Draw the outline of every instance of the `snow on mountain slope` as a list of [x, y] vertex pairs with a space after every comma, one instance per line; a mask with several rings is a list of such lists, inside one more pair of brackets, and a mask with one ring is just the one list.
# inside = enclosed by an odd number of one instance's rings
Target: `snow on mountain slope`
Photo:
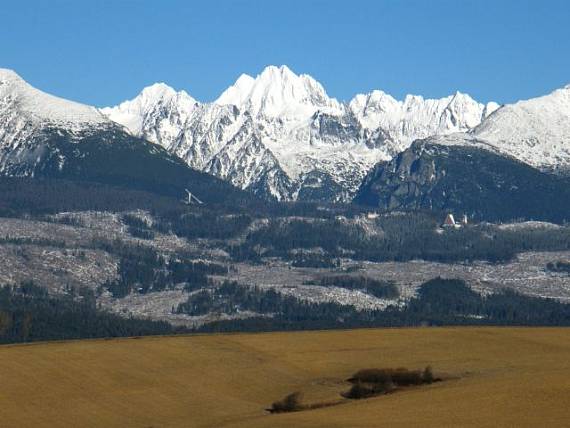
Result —
[[[316, 171], [324, 173], [333, 178], [335, 182], [343, 182], [351, 190], [355, 190], [365, 171], [382, 157], [378, 150], [371, 150], [353, 127], [344, 105], [329, 97], [322, 86], [309, 75], [297, 75], [285, 66], [278, 67], [268, 66], [256, 79], [242, 77], [215, 101], [215, 105], [232, 105], [251, 118], [251, 126], [258, 141], [272, 153], [283, 172], [295, 184], [281, 186], [282, 188], [293, 189], [293, 193], [282, 195], [278, 199], [293, 199], [303, 186], [303, 175]], [[352, 179], [350, 183], [345, 180], [346, 175]], [[332, 199], [338, 199], [341, 195], [334, 195]], [[275, 194], [275, 189], [270, 189], [270, 194]]]
[[381, 91], [376, 90], [368, 94], [359, 94], [350, 102], [349, 107], [360, 123], [366, 129], [376, 129], [380, 127], [391, 135], [399, 144], [400, 151], [406, 148], [412, 141], [430, 136], [466, 131], [476, 126], [487, 116], [499, 107], [497, 103], [489, 103], [485, 105], [477, 102], [467, 95], [458, 92], [454, 95], [439, 99], [425, 99], [420, 96], [407, 95], [403, 101], [398, 101]]
[[[0, 69], [0, 175], [16, 177], [38, 177], [95, 182], [149, 191], [179, 198], [185, 195], [184, 189], [189, 188], [207, 203], [231, 200], [234, 204], [247, 201], [249, 195], [208, 174], [191, 169], [184, 161], [159, 145], [134, 136], [124, 127], [112, 121], [95, 108], [52, 96], [32, 87], [12, 71]], [[130, 119], [129, 124], [146, 125], [136, 120], [140, 111], [148, 113], [147, 117], [161, 117], [167, 110], [172, 120], [183, 124], [194, 103], [186, 94], [177, 94], [165, 85], [156, 85], [145, 92], [137, 104], [125, 104], [123, 118]], [[169, 135], [167, 126], [156, 128], [158, 136]]]
[[104, 115], [114, 115], [114, 121], [123, 124], [135, 135], [149, 134], [150, 139], [170, 149], [168, 145], [178, 134], [180, 128], [184, 126], [192, 112], [197, 105], [196, 101], [184, 91], [177, 92], [170, 87], [163, 83], [157, 83], [146, 88], [134, 100], [121, 103], [117, 109], [100, 109]]
[[0, 69], [0, 172], [21, 175], [32, 175], [36, 169], [45, 164], [47, 158], [58, 169], [62, 169], [66, 160], [64, 155], [57, 150], [50, 150], [47, 143], [42, 140], [41, 134], [45, 134], [46, 129], [65, 129], [65, 133], [69, 134], [70, 140], [76, 135], [91, 129], [98, 129], [117, 126], [93, 107], [62, 99], [45, 93], [31, 86], [12, 70]]
[[487, 142], [500, 152], [514, 157], [532, 166], [545, 170], [569, 172], [570, 166], [570, 84], [557, 90], [548, 95], [503, 106], [472, 130], [469, 134], [476, 138]]
[[249, 188], [280, 200], [288, 200], [314, 196], [337, 201], [350, 199], [368, 170], [380, 160], [387, 160], [409, 146], [414, 139], [468, 130], [478, 124], [498, 106], [492, 102], [485, 106], [460, 93], [438, 100], [426, 100], [417, 96], [408, 96], [403, 102], [379, 91], [366, 95], [358, 95], [348, 104], [329, 97], [322, 85], [308, 75], [297, 75], [285, 66], [268, 66], [256, 78], [243, 74], [212, 103], [199, 104], [183, 91], [177, 92], [160, 84], [160, 91], [154, 90], [157, 84], [145, 89], [134, 99], [101, 111], [111, 119], [127, 127], [133, 134], [160, 144], [186, 161], [190, 166], [226, 179], [245, 189]]
[[14, 71], [0, 68], [0, 115], [4, 117], [17, 113], [22, 119], [34, 124], [44, 124], [49, 123], [75, 127], [90, 126], [96, 124], [109, 123], [108, 119], [95, 108], [53, 96], [34, 88], [26, 82]]
[[146, 88], [136, 98], [111, 108], [98, 109], [49, 95], [32, 87], [11, 70], [0, 69], [0, 173], [16, 175], [31, 175], [43, 171], [57, 172], [81, 163], [83, 152], [74, 148], [76, 143], [87, 141], [99, 150], [94, 140], [126, 144], [124, 148], [139, 141], [147, 151], [162, 151], [156, 146], [133, 138], [124, 131], [159, 144], [195, 169], [220, 177], [241, 188], [279, 200], [311, 200], [346, 201], [352, 198], [368, 171], [380, 160], [388, 160], [409, 147], [413, 140], [431, 137], [434, 144], [478, 146], [494, 152], [513, 157], [541, 170], [570, 172], [570, 85], [545, 96], [500, 107], [494, 103], [484, 105], [461, 93], [437, 100], [408, 95], [402, 102], [380, 91], [357, 95], [347, 104], [329, 97], [319, 83], [308, 75], [297, 75], [287, 68], [269, 66], [256, 78], [243, 75], [213, 103], [199, 103], [184, 91], [177, 92], [161, 82]]
[[234, 105], [243, 110], [247, 110], [253, 116], [262, 116], [270, 118], [306, 118], [312, 116], [317, 110], [329, 113], [342, 114], [342, 108], [339, 102], [328, 97], [322, 85], [310, 76], [304, 74], [299, 76], [294, 73], [286, 66], [277, 67], [269, 66], [255, 79], [243, 74], [233, 86], [227, 89], [214, 103], [220, 105]]

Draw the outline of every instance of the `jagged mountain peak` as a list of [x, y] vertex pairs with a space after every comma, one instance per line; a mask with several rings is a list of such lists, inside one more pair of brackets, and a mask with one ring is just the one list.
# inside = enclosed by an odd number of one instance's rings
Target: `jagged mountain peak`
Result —
[[141, 93], [139, 94], [148, 98], [152, 98], [156, 99], [167, 98], [174, 96], [176, 92], [172, 87], [168, 85], [163, 82], [157, 82], [142, 89]]
[[349, 103], [349, 108], [354, 112], [362, 112], [363, 116], [369, 113], [380, 112], [388, 112], [397, 109], [401, 103], [389, 94], [386, 93], [380, 90], [374, 90], [365, 94], [357, 94]]
[[220, 105], [235, 105], [242, 109], [246, 109], [254, 115], [262, 115], [268, 117], [291, 116], [310, 116], [318, 110], [333, 111], [342, 111], [341, 106], [339, 102], [329, 97], [322, 85], [310, 76], [305, 74], [297, 75], [286, 66], [268, 66], [255, 78], [244, 74], [214, 102]]
[[109, 123], [108, 119], [99, 112], [96, 108], [50, 95], [35, 88], [29, 84], [14, 71], [7, 69], [0, 69], [0, 117], [10, 117], [11, 121], [15, 120], [15, 113], [21, 120], [31, 123], [63, 123], [73, 125], [74, 128], [97, 124]]
[[478, 118], [477, 123], [469, 125], [472, 127], [478, 125], [478, 123], [496, 110], [500, 107], [500, 104], [493, 101], [488, 102], [485, 104], [481, 104], [468, 94], [457, 91], [453, 96], [452, 94], [449, 104], [450, 106], [454, 106], [465, 105], [471, 107], [472, 110], [476, 110], [478, 107], [483, 106], [483, 112], [482, 117]]
[[450, 104], [471, 103], [477, 103], [469, 94], [460, 92], [461, 91], [456, 91], [455, 93], [450, 96]]
[[167, 100], [174, 99], [183, 100], [188, 103], [193, 104], [199, 103], [184, 90], [176, 90], [170, 86], [162, 82], [158, 82], [146, 87], [142, 90], [140, 95], [147, 98], [157, 100]]
[[143, 132], [149, 117], [168, 116], [176, 115], [182, 121], [186, 120], [190, 113], [200, 104], [184, 90], [177, 91], [165, 83], [159, 82], [146, 87], [134, 98], [123, 102], [119, 105], [115, 107], [106, 107], [101, 109], [102, 113], [114, 121], [126, 126], [129, 131], [135, 135], [139, 135]]
[[[150, 191], [169, 196], [182, 197], [185, 188], [191, 188], [204, 202], [219, 201], [234, 197], [236, 202], [247, 200], [247, 196], [210, 175], [193, 170], [184, 162], [163, 148], [144, 139], [134, 137], [123, 128], [103, 115], [95, 108], [53, 96], [32, 87], [11, 70], [0, 69], [0, 176], [32, 177], [86, 181]], [[145, 91], [146, 96], [172, 97], [172, 91], [165, 85], [154, 85]]]
[[220, 105], [231, 105], [240, 106], [244, 104], [252, 88], [255, 83], [255, 78], [247, 74], [241, 74], [234, 84], [225, 90], [221, 95], [215, 102], [215, 104]]
[[349, 104], [355, 107], [381, 103], [396, 105], [407, 107], [414, 105], [437, 104], [450, 105], [448, 104], [470, 103], [480, 104], [469, 95], [469, 94], [458, 91], [448, 96], [440, 98], [425, 98], [421, 95], [411, 94], [407, 94], [403, 100], [398, 100], [384, 91], [375, 89], [368, 93], [358, 94], [351, 100]]
[[[120, 106], [132, 108], [145, 109], [152, 108], [156, 105], [174, 101], [178, 104], [182, 104], [182, 107], [187, 107], [192, 108], [199, 103], [184, 90], [177, 91], [170, 86], [162, 82], [158, 82], [146, 87], [134, 98], [120, 104]], [[107, 107], [101, 110], [109, 109]]]
[[476, 101], [469, 95], [458, 91], [452, 95], [438, 99], [425, 98], [419, 95], [408, 94], [401, 101], [382, 91], [376, 90], [366, 94], [358, 94], [350, 102], [348, 106], [363, 128], [371, 131], [381, 128], [394, 140], [398, 142], [398, 150], [403, 150], [415, 139], [441, 134], [466, 131], [478, 125], [480, 121], [499, 106], [495, 103], [484, 105]]

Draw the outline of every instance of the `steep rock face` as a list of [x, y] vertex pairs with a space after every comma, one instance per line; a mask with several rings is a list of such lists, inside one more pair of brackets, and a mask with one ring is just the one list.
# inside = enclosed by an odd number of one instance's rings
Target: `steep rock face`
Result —
[[[468, 130], [496, 107], [493, 103], [483, 106], [462, 93], [436, 101], [410, 96], [402, 103], [379, 91], [366, 95], [357, 95], [348, 105], [329, 97], [322, 85], [308, 75], [297, 75], [285, 66], [279, 67], [269, 66], [256, 78], [244, 74], [215, 101], [209, 104], [197, 104], [185, 93], [162, 89], [154, 103], [149, 99], [153, 92], [147, 88], [137, 97], [118, 106], [100, 110], [108, 117], [126, 126], [133, 134], [158, 143], [193, 167], [228, 180], [244, 189], [255, 189], [255, 193], [279, 200], [311, 199], [335, 201], [350, 201], [368, 171], [377, 161], [389, 159], [406, 148], [416, 138], [423, 138], [434, 134]], [[176, 100], [185, 100], [177, 105]]]
[[292, 184], [288, 178], [283, 172], [274, 156], [262, 143], [249, 118], [234, 136], [217, 154], [213, 156], [204, 170], [233, 184], [237, 187], [247, 189], [262, 196], [267, 196], [266, 191], [271, 192], [271, 196], [280, 199], [281, 195], [290, 193]]
[[505, 220], [519, 218], [539, 219], [560, 221], [570, 217], [570, 192], [569, 181], [540, 171], [513, 158], [505, 156], [466, 135], [458, 134], [448, 137], [436, 137], [414, 142], [412, 146], [389, 161], [378, 164], [365, 179], [354, 202], [383, 209], [424, 209], [460, 213], [486, 220]]
[[182, 198], [185, 188], [189, 187], [205, 201], [212, 202], [228, 199], [242, 200], [244, 196], [242, 192], [211, 176], [191, 169], [180, 159], [161, 146], [133, 136], [123, 127], [105, 117], [95, 108], [52, 96], [34, 88], [12, 71], [0, 69], [0, 175], [26, 177], [45, 177], [92, 181], [153, 191]]
[[355, 200], [359, 202], [387, 209], [414, 209], [461, 210], [486, 219], [509, 219], [518, 217], [563, 220], [570, 216], [565, 212], [569, 207], [568, 177], [570, 170], [570, 85], [545, 96], [500, 107], [476, 126], [463, 133], [435, 136], [423, 141], [418, 141], [391, 161], [378, 164], [364, 182]]

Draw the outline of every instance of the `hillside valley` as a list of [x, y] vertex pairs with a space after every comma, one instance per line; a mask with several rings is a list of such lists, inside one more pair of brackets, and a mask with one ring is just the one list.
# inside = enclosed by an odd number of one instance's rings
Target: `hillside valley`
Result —
[[[539, 98], [504, 106], [481, 104], [461, 92], [437, 101], [409, 95], [401, 102], [378, 90], [343, 103], [329, 97], [322, 86], [310, 76], [294, 74], [289, 68], [269, 66], [255, 78], [243, 75], [213, 103], [199, 103], [189, 95], [159, 83], [143, 90], [139, 96], [114, 108], [98, 109], [49, 95], [31, 86], [12, 70], [0, 69], [0, 280], [5, 342], [193, 331], [245, 331], [424, 325], [569, 325], [570, 196], [565, 171], [568, 99], [568, 87]], [[452, 214], [466, 223], [444, 224], [444, 219]], [[80, 325], [68, 320], [89, 319]]]
[[[31, 283], [48, 291], [51, 297], [91, 303], [98, 310], [123, 317], [164, 322], [184, 328], [264, 330], [377, 325], [415, 325], [419, 323], [570, 323], [567, 311], [570, 289], [567, 273], [548, 268], [570, 259], [570, 229], [564, 225], [542, 222], [525, 222], [506, 224], [474, 223], [459, 229], [447, 230], [441, 227], [442, 217], [415, 213], [389, 213], [370, 218], [368, 211], [355, 212], [343, 207], [276, 206], [267, 211], [237, 209], [221, 212], [217, 207], [185, 205], [176, 199], [154, 197], [142, 192], [68, 182], [43, 182], [21, 180], [11, 183], [21, 189], [30, 188], [4, 200], [5, 217], [0, 218], [0, 284], [15, 286]], [[421, 303], [429, 283], [436, 278], [465, 281], [457, 284], [458, 300], [465, 307], [458, 313], [443, 311], [410, 316], [408, 312]], [[505, 290], [517, 293], [498, 305], [544, 305], [529, 318], [507, 319], [492, 311], [490, 298], [501, 298]], [[28, 204], [40, 184], [46, 198], [46, 205]], [[93, 189], [90, 198], [83, 200], [69, 197], [86, 186]], [[440, 283], [441, 292], [428, 299], [439, 299], [446, 294], [446, 283]], [[64, 202], [54, 202], [49, 193], [55, 191]]]

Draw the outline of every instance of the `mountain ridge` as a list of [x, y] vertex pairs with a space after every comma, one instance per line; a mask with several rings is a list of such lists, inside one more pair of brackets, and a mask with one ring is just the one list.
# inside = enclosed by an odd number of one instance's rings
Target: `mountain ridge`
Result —
[[474, 142], [471, 136], [463, 136], [466, 141], [458, 143], [459, 135], [444, 137], [433, 137], [416, 141], [407, 149], [389, 161], [377, 164], [364, 181], [355, 198], [356, 203], [386, 210], [430, 210], [465, 214], [476, 220], [497, 221], [509, 221], [521, 218], [563, 222], [569, 218], [570, 206], [570, 180], [566, 177], [545, 173], [509, 155], [505, 155], [483, 142]]
[[[188, 186], [205, 201], [220, 201], [226, 198], [234, 201], [247, 199], [245, 193], [216, 178], [188, 167], [182, 160], [159, 145], [132, 135], [125, 127], [107, 118], [96, 108], [50, 95], [31, 86], [16, 73], [6, 69], [0, 69], [0, 176], [50, 178], [86, 181], [123, 186], [181, 198], [185, 196], [184, 189]], [[165, 85], [157, 88], [166, 96], [169, 92]]]
[[[32, 87], [13, 71], [0, 68], [0, 172], [5, 175], [30, 176], [45, 174], [59, 175], [86, 168], [84, 148], [90, 147], [90, 154], [106, 150], [122, 149], [122, 156], [138, 148], [173, 165], [183, 165], [219, 178], [266, 199], [337, 202], [351, 201], [374, 166], [391, 160], [408, 149], [413, 141], [427, 139], [437, 145], [481, 148], [500, 156], [509, 157], [544, 172], [566, 174], [570, 173], [570, 84], [543, 96], [499, 107], [494, 103], [481, 104], [461, 92], [436, 100], [410, 95], [399, 101], [379, 90], [357, 95], [349, 102], [340, 102], [328, 96], [323, 86], [308, 75], [297, 75], [285, 66], [269, 66], [255, 78], [244, 74], [213, 103], [200, 103], [184, 91], [176, 91], [163, 82], [146, 87], [137, 97], [112, 108], [99, 109], [52, 96]], [[116, 164], [113, 174], [120, 176], [120, 165]], [[94, 169], [104, 170], [102, 158], [96, 157], [101, 166]], [[89, 145], [77, 145], [88, 140]]]
[[[413, 140], [439, 133], [466, 131], [479, 124], [484, 115], [488, 115], [498, 107], [497, 103], [480, 104], [465, 94], [458, 93], [438, 100], [425, 99], [419, 96], [409, 96], [401, 102], [380, 91], [357, 95], [349, 102], [340, 102], [328, 96], [323, 86], [309, 75], [297, 75], [286, 66], [267, 66], [256, 78], [243, 74], [212, 103], [196, 103], [191, 108], [165, 104], [158, 99], [152, 111], [138, 110], [138, 120], [143, 126], [130, 126], [125, 116], [129, 105], [137, 105], [146, 88], [138, 96], [117, 106], [100, 109], [108, 117], [130, 128], [133, 134], [157, 143], [178, 155], [192, 167], [229, 180], [243, 189], [253, 188], [258, 193], [277, 200], [295, 200], [309, 194], [319, 194], [323, 200], [349, 201], [367, 172], [379, 161], [386, 160], [405, 149]], [[242, 147], [251, 159], [246, 160], [243, 153], [236, 153], [226, 146], [237, 139], [242, 141]], [[312, 188], [332, 183], [333, 192], [323, 188], [318, 192], [307, 192], [307, 186]], [[230, 165], [240, 163], [247, 166], [242, 174]], [[263, 180], [269, 175], [280, 178], [276, 181]], [[232, 169], [235, 175], [229, 176], [223, 172]], [[256, 173], [252, 173], [251, 165], [255, 165]], [[261, 158], [269, 159], [265, 165]]]

